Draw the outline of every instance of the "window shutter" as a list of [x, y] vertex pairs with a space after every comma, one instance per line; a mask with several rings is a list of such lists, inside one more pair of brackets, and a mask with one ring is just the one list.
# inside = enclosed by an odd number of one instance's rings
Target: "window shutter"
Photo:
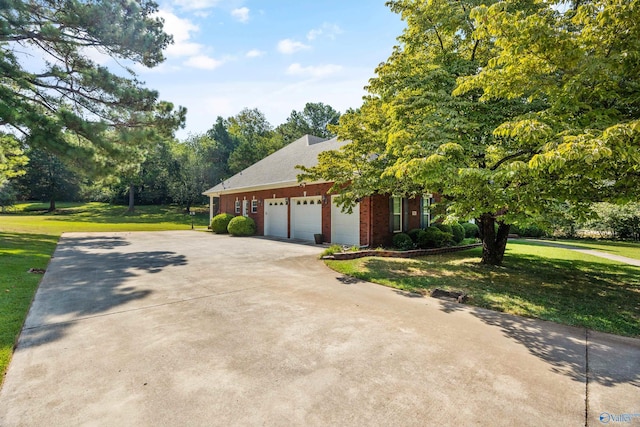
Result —
[[409, 223], [409, 201], [407, 198], [403, 198], [402, 201], [402, 232], [404, 232], [408, 231]]

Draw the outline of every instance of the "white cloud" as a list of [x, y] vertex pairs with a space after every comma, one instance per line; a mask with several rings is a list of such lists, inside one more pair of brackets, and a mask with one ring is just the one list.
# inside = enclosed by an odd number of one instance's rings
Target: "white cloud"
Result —
[[323, 23], [320, 28], [310, 30], [307, 35], [307, 39], [310, 41], [314, 40], [322, 36], [331, 39], [335, 39], [337, 35], [341, 34], [344, 32], [337, 24]]
[[338, 72], [342, 70], [342, 66], [333, 64], [329, 64], [316, 66], [310, 66], [304, 67], [297, 63], [292, 63], [287, 69], [287, 74], [291, 75], [315, 78], [322, 78]]
[[248, 58], [253, 58], [260, 57], [265, 55], [265, 52], [257, 49], [253, 49], [249, 51], [248, 51], [245, 56]]
[[197, 55], [189, 58], [184, 64], [187, 66], [194, 68], [208, 70], [213, 70], [217, 68], [222, 65], [225, 61], [217, 60], [205, 55]]
[[203, 47], [201, 44], [190, 42], [191, 34], [199, 31], [199, 27], [187, 19], [180, 18], [171, 12], [164, 10], [160, 10], [156, 15], [164, 20], [164, 31], [173, 36], [174, 44], [168, 46], [164, 53], [169, 57], [176, 57], [193, 56], [199, 54]]
[[280, 53], [287, 54], [291, 54], [301, 50], [309, 49], [311, 47], [301, 42], [288, 39], [284, 39], [278, 42], [277, 48]]
[[233, 17], [240, 22], [244, 23], [248, 22], [249, 18], [249, 14], [250, 10], [246, 7], [242, 7], [242, 8], [233, 9], [231, 12], [232, 17]]

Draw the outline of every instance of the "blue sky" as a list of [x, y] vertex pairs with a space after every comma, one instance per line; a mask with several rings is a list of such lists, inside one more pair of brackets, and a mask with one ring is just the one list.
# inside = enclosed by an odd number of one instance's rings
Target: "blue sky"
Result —
[[159, 91], [160, 98], [188, 108], [186, 129], [177, 134], [182, 138], [191, 133], [202, 133], [211, 127], [217, 116], [228, 117], [236, 114], [244, 107], [261, 109], [273, 126], [283, 123], [292, 110], [302, 110], [306, 102], [323, 102], [342, 112], [351, 107], [358, 107], [365, 92], [363, 88], [374, 74], [375, 67], [388, 58], [404, 26], [400, 18], [386, 7], [383, 0], [340, 1], [336, 0], [297, 1], [281, 0], [160, 0], [160, 16], [165, 19], [165, 31], [173, 35], [175, 43], [164, 52], [168, 60], [154, 69], [135, 68], [139, 77], [149, 87]]

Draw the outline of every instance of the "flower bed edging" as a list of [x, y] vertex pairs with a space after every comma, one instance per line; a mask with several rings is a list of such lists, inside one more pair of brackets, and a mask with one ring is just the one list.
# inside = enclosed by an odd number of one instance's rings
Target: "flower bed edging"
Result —
[[478, 247], [482, 246], [482, 243], [478, 243], [469, 245], [449, 247], [429, 249], [420, 249], [404, 251], [384, 250], [368, 250], [349, 252], [336, 253], [332, 255], [323, 257], [323, 259], [350, 260], [365, 257], [381, 257], [408, 258], [456, 252]]

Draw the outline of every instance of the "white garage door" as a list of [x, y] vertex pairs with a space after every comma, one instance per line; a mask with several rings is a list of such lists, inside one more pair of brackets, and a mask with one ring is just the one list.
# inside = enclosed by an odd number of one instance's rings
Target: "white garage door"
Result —
[[354, 206], [352, 214], [343, 213], [340, 207], [333, 202], [335, 198], [332, 198], [331, 225], [331, 243], [346, 245], [353, 245], [360, 246], [360, 208], [359, 203]]
[[264, 199], [264, 225], [265, 223], [264, 235], [269, 236], [287, 238], [288, 236], [288, 218], [287, 216], [288, 208], [285, 198], [279, 199]]
[[314, 241], [314, 234], [322, 233], [322, 199], [319, 195], [315, 197], [291, 198], [291, 237], [297, 239]]

